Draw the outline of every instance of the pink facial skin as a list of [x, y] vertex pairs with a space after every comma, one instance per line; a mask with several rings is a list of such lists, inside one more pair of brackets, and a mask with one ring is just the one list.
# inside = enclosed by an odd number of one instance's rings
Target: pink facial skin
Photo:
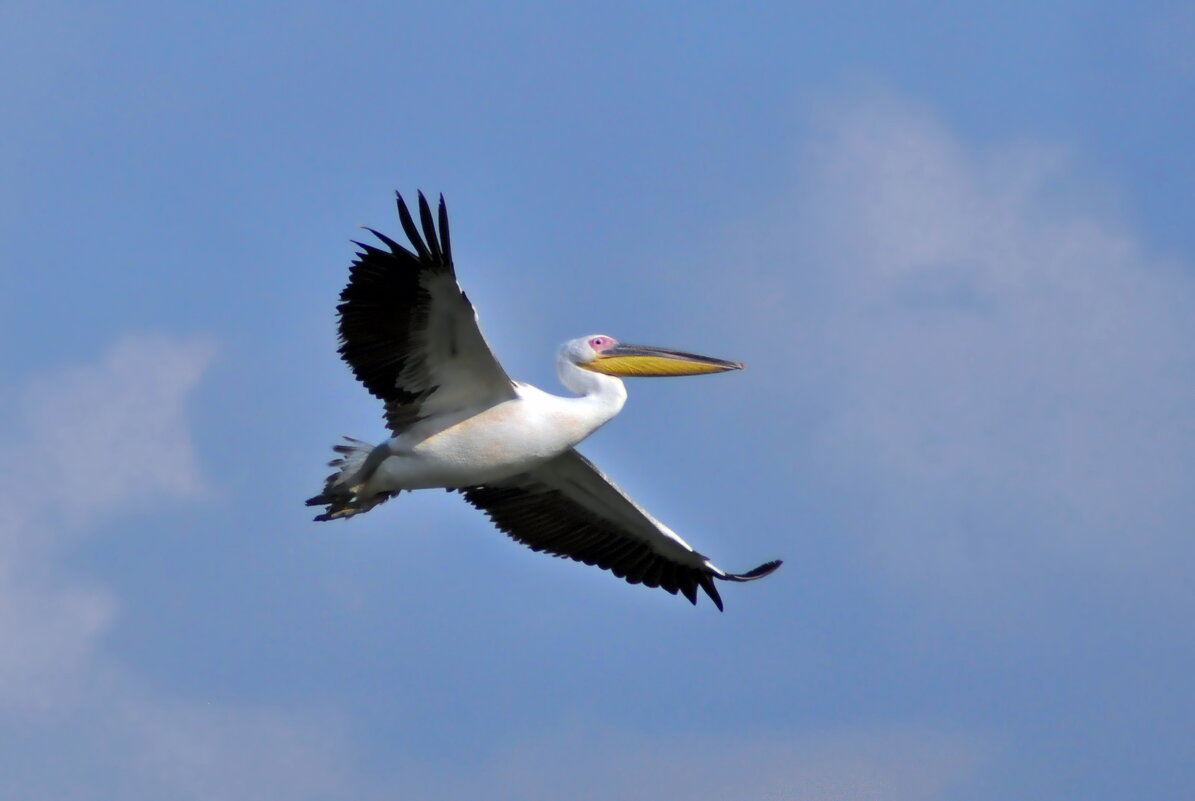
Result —
[[597, 336], [589, 339], [587, 344], [597, 353], [601, 353], [609, 350], [619, 344], [614, 339], [604, 336]]

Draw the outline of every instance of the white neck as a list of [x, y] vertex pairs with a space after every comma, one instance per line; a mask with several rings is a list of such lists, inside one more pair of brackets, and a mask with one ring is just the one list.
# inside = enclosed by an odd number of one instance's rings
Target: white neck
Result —
[[583, 369], [562, 354], [557, 358], [557, 373], [562, 385], [581, 397], [568, 400], [584, 410], [587, 423], [592, 425], [591, 432], [610, 420], [621, 411], [627, 397], [624, 383], [618, 378]]

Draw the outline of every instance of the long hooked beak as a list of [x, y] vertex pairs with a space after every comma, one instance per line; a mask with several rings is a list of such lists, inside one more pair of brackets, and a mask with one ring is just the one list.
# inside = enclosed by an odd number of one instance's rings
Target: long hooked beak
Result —
[[595, 359], [579, 366], [592, 371], [618, 377], [666, 377], [704, 374], [743, 369], [743, 364], [683, 352], [644, 346], [620, 344], [598, 354]]

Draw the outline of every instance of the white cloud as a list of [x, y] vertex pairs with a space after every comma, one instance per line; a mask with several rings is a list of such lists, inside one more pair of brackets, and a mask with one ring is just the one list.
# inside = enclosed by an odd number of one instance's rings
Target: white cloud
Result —
[[120, 603], [111, 590], [75, 576], [63, 563], [73, 542], [93, 533], [101, 520], [200, 496], [204, 487], [186, 419], [186, 403], [215, 353], [210, 343], [139, 335], [118, 342], [96, 363], [58, 370], [33, 379], [18, 395], [19, 414], [0, 457], [4, 472], [0, 479], [0, 750], [6, 751], [0, 778], [0, 797], [38, 799], [163, 798], [225, 799], [330, 797], [344, 787], [342, 735], [325, 714], [298, 714], [163, 698], [140, 689], [134, 677], [104, 654], [101, 641], [116, 620]]
[[1190, 346], [1190, 321], [1195, 318], [1195, 280], [1190, 270], [1149, 252], [1121, 220], [1107, 192], [1083, 178], [1063, 152], [1022, 144], [982, 149], [968, 148], [932, 116], [897, 101], [873, 99], [828, 110], [803, 152], [798, 189], [763, 232], [754, 231], [742, 302], [761, 333], [798, 358], [798, 369], [774, 380], [779, 419], [798, 403], [814, 433], [807, 471], [829, 476], [826, 487], [856, 503], [854, 526], [890, 570], [920, 586], [981, 589], [1061, 569], [1173, 578], [1192, 551], [1187, 536], [1195, 519], [1195, 363]]
[[182, 498], [196, 495], [202, 487], [184, 415], [184, 403], [215, 355], [211, 343], [203, 341], [180, 342], [156, 336], [129, 337], [111, 346], [99, 363], [72, 367], [32, 380], [21, 398], [26, 435], [20, 472], [11, 478], [8, 493], [22, 492], [23, 500], [13, 501], [20, 507], [35, 507], [39, 516], [64, 514], [71, 520], [91, 521], [97, 515], [120, 510], [134, 500], [143, 509], [157, 498]]
[[90, 665], [97, 639], [111, 626], [117, 603], [104, 589], [66, 582], [58, 578], [46, 578], [44, 566], [36, 566], [34, 576], [28, 578], [25, 564], [5, 564], [0, 575], [0, 722], [6, 710], [24, 713], [53, 710], [77, 700], [79, 687]]
[[198, 801], [241, 801], [278, 798], [299, 799], [362, 797], [353, 790], [353, 777], [342, 766], [350, 764], [341, 727], [328, 715], [283, 713], [276, 710], [179, 701], [149, 696], [121, 680], [95, 683], [94, 692], [67, 713], [22, 722], [18, 736], [8, 738], [0, 781], [0, 793], [4, 798], [41, 799], [48, 801], [103, 801], [107, 799], [194, 799]]
[[41, 708], [72, 702], [76, 683], [90, 666], [96, 642], [111, 625], [118, 605], [110, 592], [70, 576], [57, 562], [57, 551], [72, 532], [85, 531], [97, 516], [136, 503], [139, 509], [159, 498], [192, 496], [201, 486], [184, 418], [184, 401], [213, 356], [209, 343], [180, 342], [154, 337], [135, 337], [115, 344], [98, 364], [73, 367], [32, 379], [17, 397], [17, 423], [0, 461], [0, 508], [4, 509], [0, 542], [0, 707]]

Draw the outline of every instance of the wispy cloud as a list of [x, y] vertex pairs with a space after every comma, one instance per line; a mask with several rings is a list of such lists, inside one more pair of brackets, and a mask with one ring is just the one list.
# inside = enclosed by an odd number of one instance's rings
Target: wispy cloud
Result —
[[19, 506], [33, 507], [41, 517], [65, 515], [70, 520], [93, 521], [95, 516], [121, 511], [133, 500], [143, 509], [158, 497], [169, 500], [194, 496], [203, 488], [185, 418], [185, 402], [215, 355], [210, 341], [180, 341], [145, 334], [114, 343], [98, 363], [71, 367], [31, 379], [21, 398], [25, 434], [23, 468], [9, 485], [12, 492], [21, 491]]
[[1096, 181], [1086, 180], [1066, 152], [1028, 144], [970, 148], [930, 114], [894, 99], [870, 99], [825, 110], [802, 152], [799, 184], [771, 221], [750, 231], [741, 302], [751, 313], [754, 334], [765, 333], [798, 368], [772, 379], [778, 421], [798, 412], [810, 441], [800, 460], [839, 497], [853, 497], [852, 527], [892, 572], [924, 587], [977, 588], [1065, 569], [1124, 575], [1172, 576], [1192, 551], [1186, 533], [1195, 521], [1195, 370], [1188, 331], [1195, 312], [1195, 275], [1143, 246]]
[[160, 500], [191, 496], [202, 487], [184, 420], [185, 401], [213, 356], [210, 344], [138, 336], [113, 345], [99, 363], [70, 367], [31, 379], [14, 400], [18, 412], [1, 460], [0, 507], [4, 509], [0, 546], [0, 705], [44, 707], [71, 701], [79, 674], [88, 671], [96, 641], [112, 623], [119, 602], [107, 590], [70, 575], [60, 564], [60, 548], [74, 536], [85, 536], [103, 516], [134, 505], [137, 510]]
[[72, 543], [95, 532], [103, 521], [200, 495], [204, 487], [186, 418], [187, 401], [215, 354], [210, 342], [135, 335], [112, 345], [98, 362], [52, 371], [30, 380], [17, 396], [18, 413], [0, 462], [5, 466], [0, 491], [0, 738], [5, 755], [0, 794], [10, 798], [177, 798], [216, 799], [326, 797], [332, 788], [346, 786], [338, 767], [340, 737], [325, 715], [312, 716], [160, 697], [139, 688], [133, 675], [103, 653], [102, 640], [118, 618], [120, 602], [111, 589], [76, 576], [66, 565]]

